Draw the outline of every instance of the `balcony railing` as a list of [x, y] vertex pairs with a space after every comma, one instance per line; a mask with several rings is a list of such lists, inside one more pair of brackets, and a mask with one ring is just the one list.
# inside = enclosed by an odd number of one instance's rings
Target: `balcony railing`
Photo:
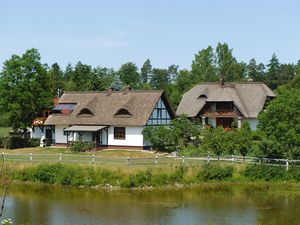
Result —
[[235, 109], [220, 109], [214, 110], [210, 109], [208, 110], [203, 114], [206, 116], [238, 116], [239, 114], [237, 110]]

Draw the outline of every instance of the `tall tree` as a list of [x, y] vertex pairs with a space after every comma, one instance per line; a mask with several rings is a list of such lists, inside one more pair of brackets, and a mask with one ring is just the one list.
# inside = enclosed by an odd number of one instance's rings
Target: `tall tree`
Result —
[[169, 78], [171, 82], [174, 82], [176, 79], [178, 75], [178, 70], [179, 66], [177, 65], [172, 64], [172, 66], [171, 64], [168, 68]]
[[160, 89], [163, 90], [167, 89], [167, 87], [170, 81], [169, 73], [167, 69], [162, 69], [154, 68], [153, 71], [153, 75], [151, 81], [150, 81], [152, 88], [156, 89]]
[[138, 87], [140, 79], [140, 74], [139, 74], [137, 66], [133, 63], [132, 62], [128, 62], [128, 63], [122, 65], [119, 70], [118, 73], [120, 77], [121, 82], [125, 85], [129, 85], [136, 88], [137, 87]]
[[264, 64], [261, 63], [257, 65], [256, 61], [254, 58], [250, 60], [249, 63], [246, 67], [246, 75], [251, 79], [254, 81], [263, 81], [264, 75], [264, 71], [265, 67]]
[[50, 90], [53, 97], [57, 96], [62, 89], [63, 91], [64, 83], [64, 79], [62, 70], [61, 70], [59, 65], [56, 63], [54, 63], [51, 67], [48, 72], [48, 76], [49, 80]]
[[238, 63], [232, 53], [233, 50], [229, 48], [228, 44], [224, 43], [218, 43], [217, 48], [216, 46], [217, 66], [218, 76], [224, 78], [225, 81], [238, 81], [242, 79], [243, 79], [244, 69], [245, 71], [245, 65], [243, 64]]
[[272, 89], [276, 89], [278, 85], [278, 80], [280, 72], [280, 63], [277, 57], [274, 52], [274, 54], [272, 56], [271, 61], [270, 59], [268, 66], [267, 64], [268, 71], [267, 71], [265, 83]]
[[147, 59], [144, 63], [142, 67], [141, 68], [141, 83], [143, 83], [144, 84], [149, 82], [151, 78], [152, 72], [152, 67], [150, 59]]
[[198, 83], [204, 81], [214, 81], [218, 80], [218, 78], [216, 72], [216, 58], [212, 47], [210, 46], [209, 46], [205, 49], [203, 49], [196, 54], [191, 66], [192, 68], [191, 73], [192, 71], [193, 82]]
[[39, 52], [35, 49], [29, 49], [22, 56], [14, 55], [8, 60], [4, 62], [3, 72], [1, 72], [0, 83], [0, 105], [5, 111], [9, 113], [9, 122], [14, 130], [22, 129], [26, 132], [27, 127], [31, 126], [33, 120], [42, 110], [51, 106], [52, 98], [50, 90], [49, 80], [47, 76], [46, 66], [41, 63], [41, 58]]

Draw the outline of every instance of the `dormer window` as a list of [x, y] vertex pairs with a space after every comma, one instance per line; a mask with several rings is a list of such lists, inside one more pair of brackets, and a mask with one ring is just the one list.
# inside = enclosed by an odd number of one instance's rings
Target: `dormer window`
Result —
[[130, 117], [133, 115], [126, 109], [122, 108], [118, 110], [114, 115], [116, 117]]
[[206, 100], [207, 96], [204, 94], [202, 94], [197, 98], [201, 99], [205, 98]]
[[84, 108], [76, 115], [79, 116], [94, 116], [94, 115], [88, 108]]

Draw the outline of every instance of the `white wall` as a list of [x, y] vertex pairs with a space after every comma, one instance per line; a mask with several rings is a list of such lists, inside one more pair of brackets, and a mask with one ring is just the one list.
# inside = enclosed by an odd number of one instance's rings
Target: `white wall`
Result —
[[30, 127], [30, 137], [33, 138], [41, 138], [43, 134], [41, 129], [37, 126], [34, 126], [34, 129], [31, 129]]
[[68, 127], [68, 125], [55, 125], [55, 143], [67, 143], [67, 136], [63, 134], [63, 129]]
[[257, 129], [258, 121], [257, 119], [243, 119], [243, 122], [248, 122], [250, 126], [251, 130], [256, 130]]
[[114, 139], [114, 128], [112, 125], [108, 130], [108, 145], [112, 145], [129, 146], [143, 146], [143, 137], [142, 132], [144, 127], [126, 127], [125, 130], [125, 140]]

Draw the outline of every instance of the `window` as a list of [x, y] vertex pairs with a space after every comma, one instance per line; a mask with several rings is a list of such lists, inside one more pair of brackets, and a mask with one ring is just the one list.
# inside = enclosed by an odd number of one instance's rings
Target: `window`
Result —
[[130, 117], [133, 115], [126, 109], [122, 108], [118, 110], [114, 115], [114, 116], [121, 117]]
[[125, 127], [114, 127], [114, 139], [125, 140]]
[[89, 115], [93, 116], [93, 114], [89, 109], [85, 108], [84, 108], [78, 113], [78, 117], [80, 115]]

